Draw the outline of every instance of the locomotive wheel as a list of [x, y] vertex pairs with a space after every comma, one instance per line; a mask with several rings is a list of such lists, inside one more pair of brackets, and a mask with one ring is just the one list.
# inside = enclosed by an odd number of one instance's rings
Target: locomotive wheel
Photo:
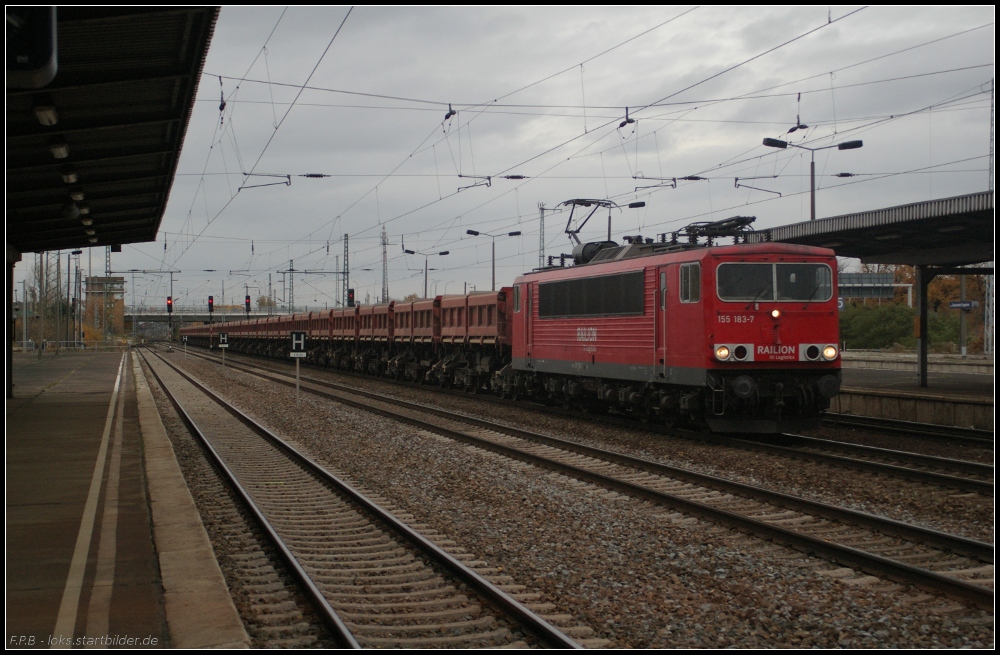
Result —
[[647, 404], [638, 410], [639, 419], [641, 423], [646, 424], [655, 422], [657, 418], [657, 414], [654, 408], [648, 404]]

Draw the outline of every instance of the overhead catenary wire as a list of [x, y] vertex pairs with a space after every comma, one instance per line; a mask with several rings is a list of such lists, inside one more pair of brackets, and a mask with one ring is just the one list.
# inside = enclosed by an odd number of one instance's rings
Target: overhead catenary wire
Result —
[[[310, 73], [295, 99], [301, 96], [304, 87], [313, 76], [342, 29], [353, 9], [351, 6], [348, 10], [343, 19]], [[261, 151], [248, 173], [244, 173], [244, 177], [253, 173], [275, 136], [294, 106], [294, 100], [284, 114]], [[174, 261], [173, 265], [176, 265], [180, 258], [187, 252], [190, 247], [212, 223], [220, 215], [229, 207], [235, 197], [240, 193], [237, 189], [237, 194], [233, 195], [217, 213], [207, 222], [205, 227], [191, 241]]]
[[[585, 63], [611, 52], [619, 47], [674, 21], [694, 10], [690, 9], [634, 36], [583, 61]], [[358, 198], [345, 209], [338, 212], [335, 218], [311, 231], [309, 235], [313, 234], [327, 225], [331, 226], [331, 236], [332, 234], [332, 225], [370, 194], [370, 190]], [[518, 88], [504, 95], [498, 96], [498, 100], [518, 93], [575, 68], [576, 63], [572, 67], [565, 69], [541, 79]], [[419, 146], [415, 149], [393, 169], [393, 173], [404, 165], [413, 155], [418, 153], [423, 146], [434, 134], [434, 129], [423, 141]], [[433, 202], [386, 221], [390, 222], [411, 214], [433, 204]], [[452, 193], [439, 198], [437, 203], [457, 194]], [[366, 228], [353, 237], [367, 232], [370, 228]], [[482, 103], [470, 106], [469, 108], [482, 107]]]
[[[559, 176], [552, 173], [556, 173], [553, 169], [549, 175], [541, 174], [535, 174], [536, 179], [543, 179], [547, 177], [549, 179], [563, 179]], [[606, 175], [600, 176], [606, 179], [610, 180], [619, 179], [626, 179], [626, 177], [617, 175], [612, 173], [612, 171], [608, 171]], [[462, 208], [460, 215], [465, 216], [467, 221], [469, 215], [476, 213], [477, 207], [470, 210], [466, 208]], [[431, 238], [436, 237], [443, 237], [446, 233], [446, 228], [435, 228], [443, 231], [436, 232], [438, 234], [429, 235]], [[362, 174], [356, 173], [348, 174], [344, 174], [330, 173], [333, 175], [339, 177], [358, 176]], [[415, 177], [417, 176], [412, 174], [406, 173], [402, 173], [401, 171], [397, 171], [396, 176], [401, 177]], [[588, 179], [583, 175], [570, 175], [566, 178], [575, 179]], [[388, 215], [386, 218], [391, 219], [397, 215], [396, 206], [391, 209], [393, 213]], [[512, 189], [515, 193], [515, 198], [521, 185], [515, 185]], [[454, 224], [454, 218], [450, 217], [442, 221], [449, 223]], [[752, 163], [759, 163], [759, 158], [751, 158], [750, 161]], [[650, 131], [646, 130], [643, 130], [644, 134], [641, 136], [648, 137]], [[646, 156], [647, 155], [643, 154], [643, 160], [645, 163], [648, 168], [648, 163], [646, 160]], [[585, 104], [580, 106], [587, 109], [587, 111], [590, 111], [590, 107]], [[634, 170], [638, 171], [637, 170], [642, 167], [638, 165], [634, 165]], [[721, 173], [724, 171], [718, 171], [719, 175], [713, 175], [713, 179], [718, 176], [721, 177]], [[409, 211], [401, 215], [403, 216], [408, 215], [413, 215]], [[493, 111], [498, 107], [496, 106], [489, 108], [489, 111]], [[477, 138], [481, 132], [477, 125]], [[652, 120], [652, 117], [648, 116], [643, 119], [646, 120]], [[440, 176], [435, 173], [435, 176], [438, 181], [440, 180]], [[734, 162], [732, 167], [734, 168], [739, 164], [736, 162]], [[876, 82], [864, 82], [861, 84], [870, 84]], [[629, 158], [626, 163], [634, 161], [633, 159]], [[439, 193], [439, 200], [446, 200], [446, 198], [441, 198]], [[635, 145], [638, 153], [638, 141]], [[360, 236], [360, 233], [355, 232], [355, 236]], [[839, 123], [846, 119], [841, 118], [838, 122]], [[931, 73], [926, 73], [929, 75], [938, 73], [933, 72]], [[807, 121], [812, 125], [814, 121]], [[785, 165], [788, 165], [787, 161], [782, 163]], [[654, 132], [654, 141], [655, 143], [656, 136]], [[378, 197], [376, 196], [376, 203], [378, 203]], [[663, 164], [658, 161], [658, 166]], [[829, 88], [825, 91], [829, 94]], [[669, 120], [677, 120], [676, 118], [672, 118]], [[376, 176], [380, 174], [372, 174], [372, 176]], [[651, 108], [649, 113], [652, 113], [652, 108]], [[480, 208], [485, 205], [479, 205]], [[824, 75], [828, 75], [828, 73], [824, 73]], [[698, 120], [693, 118], [690, 120]], [[631, 157], [631, 153], [628, 153], [630, 157]], [[296, 255], [296, 259], [298, 259], [298, 255]], [[837, 87], [838, 90], [842, 87]], [[494, 201], [491, 198], [490, 202]], [[903, 76], [906, 77], [912, 77], [910, 76]], [[351, 230], [344, 230], [347, 231], [353, 231]], [[480, 145], [480, 151], [482, 148]], [[376, 190], [376, 194], [379, 192]], [[381, 214], [380, 210], [378, 213]], [[229, 136], [227, 134], [227, 139]], [[460, 128], [459, 133], [460, 135]], [[620, 143], [619, 148], [620, 150]]]
[[[249, 74], [253, 67], [277, 29], [285, 15], [287, 7], [282, 10], [282, 11], [263, 44], [257, 55], [247, 68], [244, 78]], [[210, 161], [215, 142], [215, 134], [213, 134], [202, 171], [202, 176], [204, 176]], [[198, 191], [196, 191], [192, 198], [192, 202], [187, 215], [184, 225], [186, 226], [191, 219], [193, 206], [197, 198]], [[239, 89], [239, 85], [231, 93], [228, 102], [230, 105], [230, 125], [232, 122], [232, 113], [234, 109], [231, 104], [235, 95]], [[227, 99], [223, 97], [223, 105], [227, 105]], [[198, 189], [203, 191], [201, 184]], [[165, 253], [163, 262], [165, 263], [166, 254]], [[218, 133], [218, 125], [215, 132]], [[220, 75], [220, 84], [222, 78]], [[182, 226], [181, 232], [184, 231]]]
[[[405, 214], [400, 215], [400, 217], [408, 215], [413, 212], [408, 212]], [[445, 198], [439, 198], [439, 200], [443, 200]], [[418, 211], [421, 208], [417, 208]], [[859, 64], [855, 64], [853, 65], [857, 65]], [[509, 170], [511, 169], [506, 169]], [[843, 18], [842, 16], [841, 18]], [[840, 20], [839, 18], [838, 20]], [[390, 220], [392, 220], [391, 218]], [[391, 173], [390, 174], [391, 176]]]

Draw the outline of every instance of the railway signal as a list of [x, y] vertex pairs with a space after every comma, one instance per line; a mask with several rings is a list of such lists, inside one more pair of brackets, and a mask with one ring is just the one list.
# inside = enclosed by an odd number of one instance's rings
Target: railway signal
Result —
[[208, 311], [211, 315], [214, 311], [214, 297], [210, 295], [208, 298]]
[[251, 308], [251, 299], [250, 295], [246, 295], [245, 298], [245, 309], [247, 316], [249, 316]]
[[172, 315], [173, 311], [173, 301], [172, 296], [168, 296], [167, 299], [167, 313]]
[[353, 288], [349, 288], [347, 294], [347, 307], [355, 307], [355, 291]]

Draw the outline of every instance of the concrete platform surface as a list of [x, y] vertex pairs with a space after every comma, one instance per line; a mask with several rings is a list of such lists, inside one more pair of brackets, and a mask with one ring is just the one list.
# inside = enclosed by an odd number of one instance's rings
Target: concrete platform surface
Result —
[[[7, 400], [6, 622], [8, 647], [166, 647], [247, 646], [249, 642], [229, 595], [140, 371], [123, 353], [67, 353], [13, 354], [13, 398]], [[174, 576], [163, 562], [181, 557], [202, 563], [201, 568], [184, 567], [181, 576]], [[179, 524], [192, 524], [197, 527], [183, 534], [174, 529]], [[146, 462], [156, 462], [157, 472], [147, 474]]]
[[844, 387], [854, 387], [885, 391], [903, 391], [927, 395], [950, 397], [969, 397], [990, 399], [994, 397], [994, 377], [989, 375], [955, 372], [928, 372], [928, 387], [920, 387], [917, 372], [910, 371], [875, 369], [868, 368], [858, 369], [844, 367], [842, 371], [842, 383]]
[[[841, 355], [844, 368], [869, 368], [915, 372], [917, 368], [917, 354], [913, 352], [843, 351]], [[934, 373], [966, 373], [992, 376], [994, 372], [994, 357], [981, 354], [971, 354], [964, 357], [956, 354], [928, 354], [928, 371]]]

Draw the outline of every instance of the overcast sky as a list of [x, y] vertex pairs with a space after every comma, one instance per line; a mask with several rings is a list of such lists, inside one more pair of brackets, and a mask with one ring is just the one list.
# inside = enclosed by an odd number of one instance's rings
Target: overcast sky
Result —
[[[267, 291], [269, 273], [278, 299], [283, 295], [281, 270], [332, 271], [342, 266], [345, 233], [350, 237], [350, 279], [360, 301], [379, 299], [382, 286], [380, 231], [386, 229], [390, 297], [423, 292], [424, 256], [403, 254], [403, 248], [429, 254], [431, 294], [490, 288], [491, 239], [466, 235], [468, 229], [496, 234], [497, 287], [539, 264], [539, 202], [551, 209], [570, 198], [608, 198], [623, 206], [642, 199], [645, 209], [612, 211], [612, 235], [655, 235], [697, 222], [751, 214], [758, 229], [809, 220], [809, 151], [762, 147], [765, 136], [815, 148], [862, 138], [863, 149], [817, 151], [817, 214], [824, 217], [987, 190], [988, 186], [994, 7], [777, 8], [652, 6], [620, 8], [222, 8], [157, 243], [126, 245], [113, 258], [113, 269], [173, 269], [176, 304], [203, 304], [209, 294], [240, 304], [246, 287], [254, 298]], [[296, 274], [295, 305], [333, 306], [341, 300], [339, 279], [330, 273]], [[168, 275], [140, 275], [128, 298], [159, 307], [168, 293]], [[545, 212], [545, 254], [570, 253], [565, 212]], [[602, 211], [580, 232], [584, 241], [606, 238], [607, 213]], [[95, 272], [103, 268], [103, 249], [93, 252]], [[663, 181], [695, 174], [706, 181]]]

